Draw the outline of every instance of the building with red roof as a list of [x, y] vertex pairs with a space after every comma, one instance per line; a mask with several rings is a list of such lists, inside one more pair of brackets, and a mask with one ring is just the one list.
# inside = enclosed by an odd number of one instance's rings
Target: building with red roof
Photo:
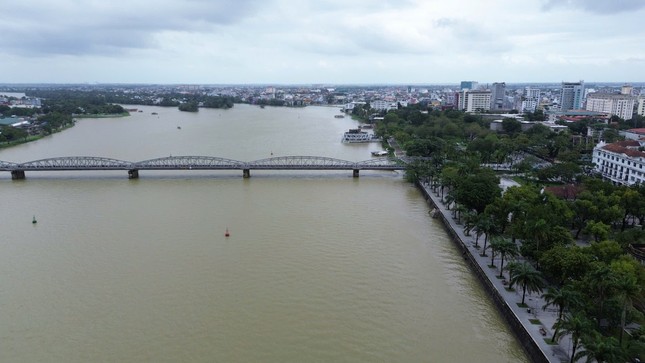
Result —
[[618, 185], [631, 185], [645, 182], [645, 176], [645, 141], [635, 140], [626, 140], [608, 144], [601, 142], [593, 149], [593, 161], [596, 171], [600, 173], [602, 177]]

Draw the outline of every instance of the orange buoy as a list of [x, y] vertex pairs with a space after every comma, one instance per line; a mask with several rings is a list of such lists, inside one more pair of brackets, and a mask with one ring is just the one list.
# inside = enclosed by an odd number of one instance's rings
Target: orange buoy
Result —
[[226, 228], [225, 235], [225, 237], [229, 237], [230, 235], [229, 230], [228, 232], [228, 228]]

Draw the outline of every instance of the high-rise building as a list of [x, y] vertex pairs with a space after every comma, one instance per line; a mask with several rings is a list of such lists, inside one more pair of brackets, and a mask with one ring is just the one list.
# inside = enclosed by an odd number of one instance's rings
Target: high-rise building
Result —
[[576, 82], [562, 82], [562, 88], [560, 100], [560, 107], [561, 111], [567, 111], [577, 109], [581, 109], [584, 93], [584, 81], [580, 80], [582, 81]]
[[621, 87], [621, 94], [626, 95], [633, 95], [633, 86], [628, 84], [626, 84]]
[[527, 99], [534, 99], [537, 101], [539, 101], [541, 93], [541, 90], [538, 88], [532, 88], [527, 86], [524, 90], [523, 94], [526, 100]]
[[491, 100], [491, 91], [487, 90], [479, 90], [475, 91], [467, 90], [463, 90], [459, 96], [459, 109], [463, 110], [466, 112], [474, 112], [485, 111], [490, 110]]
[[535, 112], [540, 101], [541, 90], [537, 88], [532, 88], [527, 86], [523, 91], [522, 99], [521, 104], [521, 109], [520, 107], [521, 112]]
[[506, 85], [504, 81], [500, 83], [493, 83], [491, 90], [491, 102], [490, 109], [495, 110], [503, 109], [505, 101]]
[[474, 81], [461, 81], [460, 88], [460, 90], [464, 90], [465, 89], [470, 90], [474, 90], [477, 88], [478, 84], [478, 82]]
[[630, 95], [618, 94], [592, 93], [587, 96], [586, 110], [606, 113], [617, 116], [625, 120], [631, 120], [633, 117], [633, 112], [635, 97]]
[[643, 95], [642, 95], [638, 97], [638, 101], [637, 114], [641, 116], [645, 116], [645, 96]]

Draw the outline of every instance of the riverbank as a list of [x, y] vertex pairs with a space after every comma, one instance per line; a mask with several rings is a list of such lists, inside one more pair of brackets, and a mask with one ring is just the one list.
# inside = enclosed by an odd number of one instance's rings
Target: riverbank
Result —
[[457, 220], [451, 216], [451, 212], [438, 195], [434, 194], [429, 186], [417, 181], [417, 186], [431, 206], [435, 211], [434, 216], [442, 221], [443, 225], [457, 246], [462, 252], [465, 258], [500, 312], [507, 322], [532, 361], [537, 363], [569, 361], [570, 340], [569, 336], [565, 336], [556, 344], [549, 344], [553, 333], [552, 325], [557, 321], [557, 309], [541, 309], [545, 304], [540, 295], [527, 293], [527, 306], [523, 307], [519, 306], [521, 299], [521, 292], [507, 288], [507, 280], [498, 278], [499, 270], [489, 266], [491, 262], [490, 256], [482, 256], [480, 248], [475, 248], [475, 240], [473, 236], [468, 236], [463, 232], [463, 228]]
[[130, 116], [130, 112], [123, 112], [125, 113], [115, 114], [74, 114], [73, 117], [77, 119], [92, 118], [110, 118], [125, 117]]

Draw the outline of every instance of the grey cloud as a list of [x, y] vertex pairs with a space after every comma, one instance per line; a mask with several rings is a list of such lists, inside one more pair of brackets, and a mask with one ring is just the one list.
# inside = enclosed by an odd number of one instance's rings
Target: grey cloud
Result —
[[628, 12], [645, 8], [645, 1], [639, 0], [546, 0], [543, 4], [543, 10], [551, 10], [560, 7], [577, 8], [585, 11], [602, 15], [615, 14], [615, 13]]
[[448, 46], [458, 47], [463, 52], [470, 52], [470, 51], [494, 53], [503, 52], [510, 50], [512, 46], [508, 41], [505, 36], [492, 33], [479, 24], [464, 20], [451, 18], [440, 18], [433, 22], [434, 27], [448, 32], [455, 40], [443, 42]]
[[215, 32], [228, 25], [237, 23], [258, 11], [260, 0], [220, 0], [216, 1], [200, 0], [147, 2], [142, 0], [132, 0], [127, 7], [109, 2], [96, 2], [78, 6], [75, 1], [64, 1], [48, 2], [37, 5], [32, 1], [5, 8], [0, 16], [0, 49], [4, 48], [18, 54], [35, 56], [47, 54], [68, 55], [97, 54], [104, 55], [119, 54], [129, 49], [154, 47], [154, 34], [166, 31]]

